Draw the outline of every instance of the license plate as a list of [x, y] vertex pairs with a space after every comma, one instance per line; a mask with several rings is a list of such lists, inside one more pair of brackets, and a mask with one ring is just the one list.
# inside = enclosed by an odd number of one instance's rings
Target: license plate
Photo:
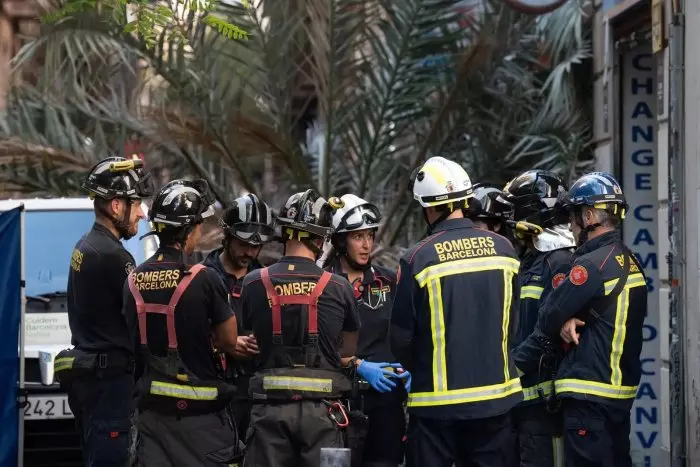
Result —
[[68, 403], [67, 395], [48, 395], [44, 396], [30, 395], [27, 399], [27, 405], [24, 409], [24, 416], [25, 420], [40, 419], [69, 419], [74, 417]]

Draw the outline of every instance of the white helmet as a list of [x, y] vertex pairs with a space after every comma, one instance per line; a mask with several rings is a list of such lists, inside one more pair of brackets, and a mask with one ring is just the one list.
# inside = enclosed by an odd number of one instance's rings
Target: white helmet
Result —
[[424, 208], [470, 199], [473, 195], [472, 183], [466, 171], [458, 164], [445, 158], [436, 156], [429, 159], [412, 173], [410, 186], [414, 197]]
[[332, 222], [333, 230], [334, 234], [369, 229], [374, 229], [379, 228], [381, 219], [381, 214], [376, 206], [361, 198], [353, 194], [345, 194], [340, 199], [344, 203], [343, 207], [337, 209], [333, 215]]

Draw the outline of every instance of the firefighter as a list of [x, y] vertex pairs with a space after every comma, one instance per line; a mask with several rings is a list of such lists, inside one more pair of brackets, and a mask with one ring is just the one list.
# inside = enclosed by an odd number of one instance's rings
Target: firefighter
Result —
[[550, 339], [562, 339], [573, 346], [565, 355], [559, 367], [555, 388], [562, 401], [565, 460], [566, 467], [592, 466], [609, 467], [631, 467], [630, 446], [630, 413], [641, 377], [640, 355], [643, 341], [643, 325], [647, 310], [647, 292], [645, 275], [634, 255], [622, 242], [619, 229], [627, 207], [623, 193], [617, 181], [608, 173], [589, 173], [577, 180], [563, 199], [562, 205], [568, 210], [573, 233], [578, 245], [573, 257], [573, 265], [566, 279], [554, 290], [540, 309], [539, 329]]
[[249, 423], [250, 403], [248, 396], [248, 380], [253, 371], [251, 359], [258, 353], [256, 341], [252, 334], [246, 335], [242, 327], [241, 306], [240, 296], [244, 276], [249, 272], [262, 267], [257, 259], [262, 247], [274, 239], [274, 221], [271, 209], [254, 194], [248, 194], [234, 200], [231, 206], [224, 212], [219, 224], [224, 233], [222, 248], [213, 251], [204, 259], [203, 264], [217, 271], [224, 282], [230, 294], [230, 305], [236, 316], [239, 328], [236, 349], [237, 359], [232, 359], [224, 353], [219, 354], [223, 376], [234, 382], [237, 388], [233, 409], [240, 438], [245, 440], [245, 434]]
[[332, 211], [341, 206], [340, 199], [334, 199], [332, 205], [312, 190], [292, 195], [281, 210], [277, 219], [285, 242], [285, 253], [279, 262], [269, 267], [253, 271], [245, 277], [241, 297], [244, 328], [253, 330], [260, 352], [256, 359], [256, 374], [251, 378], [249, 392], [253, 405], [247, 437], [246, 467], [309, 467], [318, 465], [322, 447], [344, 447], [345, 442], [342, 430], [349, 422], [346, 410], [339, 400], [350, 391], [350, 382], [342, 372], [341, 358], [356, 355], [359, 320], [353, 289], [346, 279], [326, 271], [316, 265], [324, 242], [331, 232]]
[[380, 225], [381, 215], [377, 207], [363, 199], [351, 194], [340, 197], [344, 205], [333, 214], [333, 224], [332, 246], [323, 264], [326, 270], [347, 278], [351, 283], [358, 303], [361, 325], [356, 356], [344, 359], [343, 363], [352, 365], [358, 375], [371, 385], [371, 389], [362, 394], [362, 410], [367, 417], [369, 424], [362, 455], [363, 467], [397, 467], [403, 460], [402, 439], [405, 433], [405, 417], [403, 404], [406, 399], [406, 391], [410, 389], [410, 372], [395, 373], [401, 368], [391, 353], [388, 336], [392, 299], [396, 285], [396, 274], [392, 271], [372, 264], [371, 257], [376, 231]]
[[[568, 189], [563, 181], [553, 173], [542, 170], [530, 170], [512, 179], [505, 187], [501, 196], [513, 206], [515, 221], [531, 222], [545, 230], [538, 235], [527, 235], [517, 232], [518, 242], [522, 244], [522, 251], [519, 276], [520, 293], [518, 327], [516, 332], [514, 358], [519, 369], [525, 373], [520, 377], [525, 399], [514, 412], [520, 445], [520, 463], [522, 467], [563, 467], [562, 427], [555, 394], [553, 377], [556, 371], [560, 353], [553, 350], [562, 348], [560, 340], [544, 347], [539, 345], [518, 347], [534, 332], [538, 317], [539, 308], [551, 291], [564, 280], [568, 272], [575, 242], [568, 224], [568, 216], [562, 216], [555, 205], [559, 196]], [[524, 365], [520, 362], [528, 360], [533, 364]]]
[[430, 236], [408, 250], [400, 260], [399, 279], [392, 312], [390, 336], [392, 353], [412, 375], [412, 387], [408, 399], [409, 421], [406, 450], [407, 466], [451, 467], [453, 463], [496, 467], [516, 465], [516, 436], [511, 417], [511, 409], [522, 400], [521, 385], [510, 352], [513, 325], [515, 321], [518, 262], [512, 245], [507, 239], [491, 232], [475, 228], [472, 221], [463, 217], [463, 211], [474, 197], [468, 173], [456, 163], [440, 157], [432, 157], [412, 173], [410, 189], [422, 208]]
[[495, 185], [487, 183], [478, 183], [473, 185], [474, 194], [474, 198], [467, 208], [463, 210], [464, 216], [470, 219], [474, 223], [474, 227], [491, 231], [499, 234], [511, 239], [512, 233], [507, 222], [512, 219], [512, 207], [501, 198], [502, 191]]
[[55, 360], [56, 376], [68, 394], [69, 402], [80, 432], [84, 463], [88, 466], [125, 466], [129, 463], [130, 438], [133, 408], [134, 368], [134, 350], [128, 330], [122, 314], [122, 285], [136, 262], [119, 240], [132, 238], [138, 232], [138, 223], [144, 216], [140, 201], [153, 195], [153, 183], [150, 174], [144, 172], [141, 161], [131, 161], [118, 157], [109, 157], [96, 164], [89, 172], [83, 186], [94, 200], [95, 222], [91, 230], [78, 241], [72, 254], [67, 285], [67, 308], [74, 349], [61, 352]]
[[144, 369], [137, 384], [139, 395], [139, 430], [141, 437], [138, 455], [141, 466], [227, 466], [237, 461], [241, 453], [235, 423], [227, 409], [236, 388], [218, 378], [212, 342], [213, 333], [221, 349], [233, 354], [236, 346], [237, 324], [234, 312], [230, 309], [227, 290], [217, 272], [200, 264], [189, 267], [185, 264], [186, 255], [191, 255], [201, 235], [203, 221], [214, 214], [214, 199], [205, 180], [176, 180], [165, 185], [155, 197], [149, 215], [159, 240], [159, 249], [131, 273], [124, 287], [124, 314], [139, 347]]

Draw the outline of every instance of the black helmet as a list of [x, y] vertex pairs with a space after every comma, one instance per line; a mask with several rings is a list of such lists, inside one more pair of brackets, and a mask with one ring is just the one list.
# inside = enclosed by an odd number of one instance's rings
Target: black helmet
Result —
[[300, 192], [292, 195], [281, 209], [277, 218], [277, 222], [288, 235], [285, 237], [290, 238], [293, 236], [293, 231], [299, 231], [306, 232], [314, 236], [323, 237], [328, 237], [332, 232], [332, 215], [335, 208], [325, 199], [313, 190], [309, 189], [304, 192]]
[[513, 205], [514, 221], [523, 221], [535, 224], [543, 228], [547, 228], [555, 225], [568, 223], [568, 217], [561, 210], [557, 204], [557, 199], [567, 192], [567, 187], [561, 178], [551, 172], [543, 170], [530, 170], [514, 178], [504, 187], [502, 198]]
[[479, 202], [472, 202], [466, 210], [466, 217], [499, 220], [507, 220], [512, 218], [513, 214], [513, 207], [502, 198], [503, 192], [495, 184], [485, 183], [478, 183], [473, 185], [474, 191], [474, 200]]
[[146, 173], [143, 169], [143, 162], [139, 159], [129, 160], [119, 157], [109, 157], [96, 164], [89, 172], [82, 186], [86, 190], [93, 196], [106, 199], [123, 198], [138, 199], [151, 197], [154, 192], [154, 185], [150, 173]]
[[251, 245], [259, 245], [270, 242], [274, 239], [275, 232], [274, 227], [274, 219], [271, 210], [267, 204], [263, 202], [254, 194], [249, 194], [235, 199], [231, 207], [226, 210], [219, 221], [219, 225], [223, 228], [226, 235], [231, 236]]
[[214, 215], [214, 207], [215, 199], [206, 180], [200, 179], [194, 181], [176, 180], [170, 182], [162, 188], [156, 196], [149, 211], [149, 219], [154, 222], [176, 227], [184, 227], [199, 224], [206, 218]]

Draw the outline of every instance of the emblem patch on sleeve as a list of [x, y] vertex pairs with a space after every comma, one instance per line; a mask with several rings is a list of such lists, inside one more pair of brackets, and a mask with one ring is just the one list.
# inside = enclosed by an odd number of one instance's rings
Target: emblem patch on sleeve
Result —
[[578, 286], [583, 284], [587, 281], [588, 277], [588, 273], [585, 267], [579, 265], [574, 266], [569, 275], [569, 280], [570, 278], [571, 283]]
[[125, 265], [125, 271], [128, 276], [135, 268], [135, 265], [131, 262], [127, 262]]
[[566, 277], [567, 276], [563, 273], [557, 273], [552, 279], [552, 288], [555, 289], [565, 281]]

